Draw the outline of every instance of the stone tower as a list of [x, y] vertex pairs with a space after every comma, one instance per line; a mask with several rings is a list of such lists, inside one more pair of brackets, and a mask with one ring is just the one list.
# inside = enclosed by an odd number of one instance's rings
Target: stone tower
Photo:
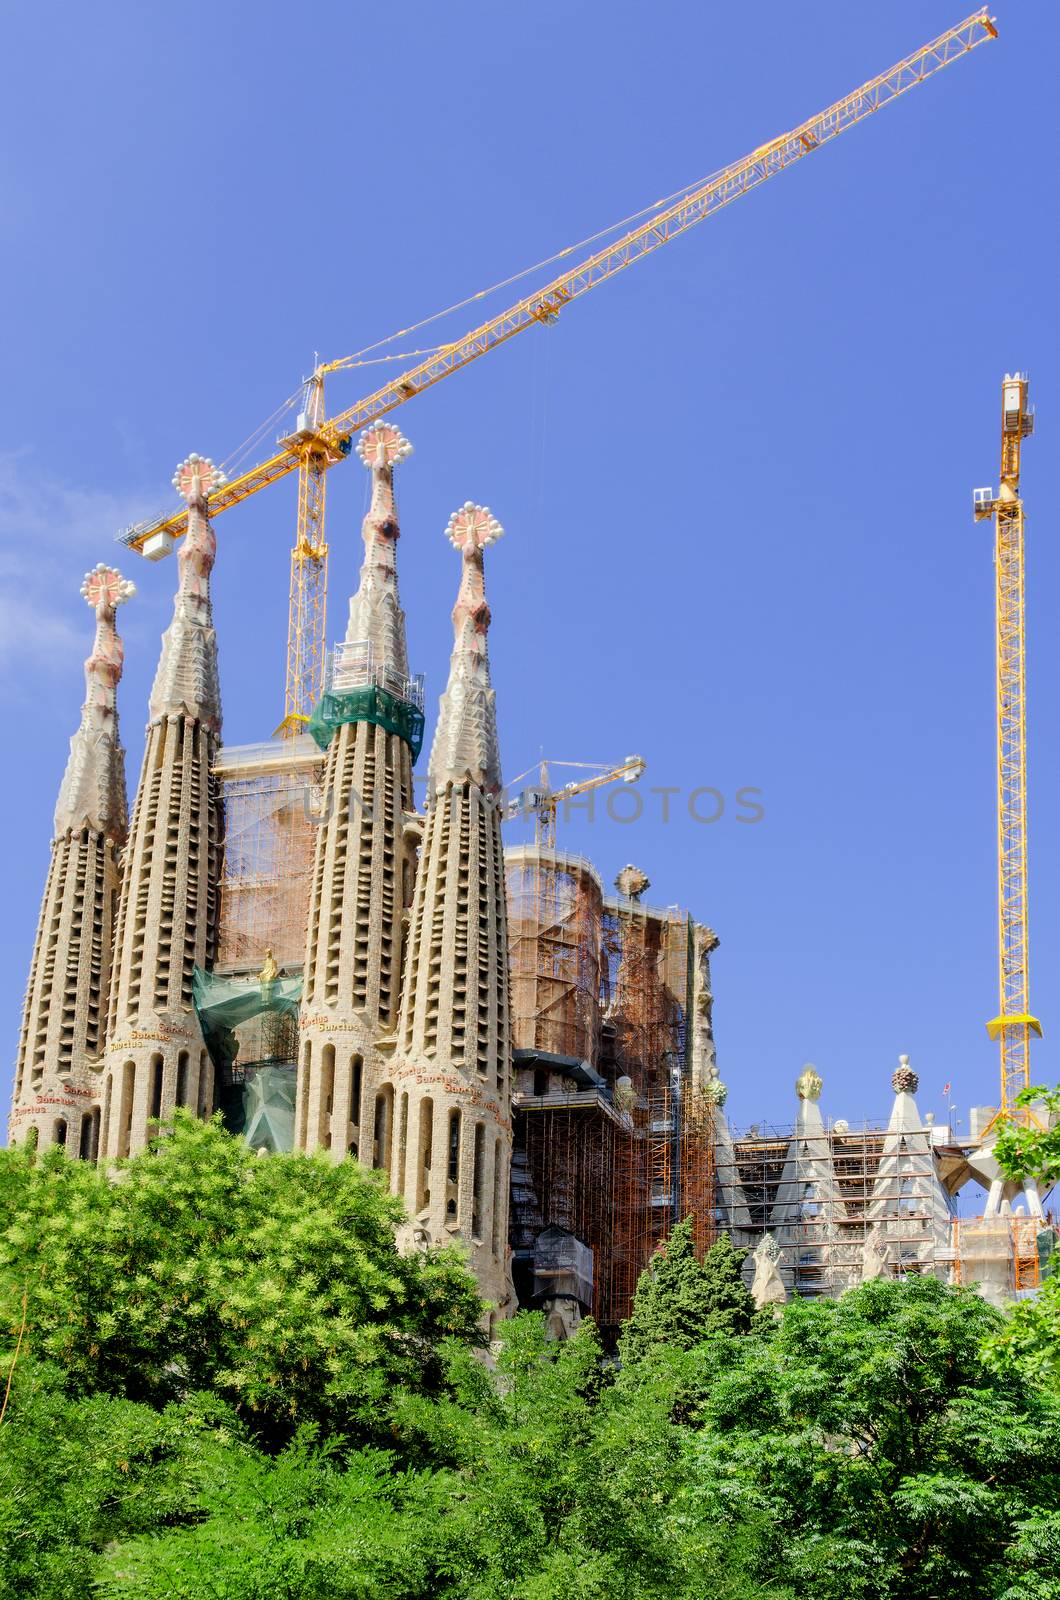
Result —
[[136, 591], [115, 569], [102, 563], [86, 576], [80, 592], [96, 615], [95, 640], [85, 666], [86, 697], [57, 800], [51, 856], [29, 976], [17, 1062], [10, 1135], [13, 1143], [35, 1137], [41, 1148], [56, 1142], [89, 1159], [99, 1153], [99, 1112], [94, 1102], [95, 1073], [103, 1043], [110, 984], [118, 881], [117, 857], [126, 839], [127, 813], [124, 755], [119, 739], [116, 690], [123, 668], [123, 647], [116, 630], [116, 608]]
[[193, 970], [211, 965], [216, 944], [222, 823], [216, 781], [210, 772], [220, 743], [221, 714], [216, 641], [208, 586], [217, 546], [207, 513], [207, 496], [224, 478], [212, 463], [193, 454], [179, 467], [173, 481], [188, 507], [187, 532], [179, 552], [179, 583], [172, 622], [165, 633], [151, 696], [145, 753], [122, 872], [104, 1078], [100, 1091], [103, 1133], [100, 1154], [119, 1159], [145, 1146], [151, 1121], [183, 1104], [205, 1116], [213, 1110], [212, 1069], [192, 1003]]
[[399, 1105], [392, 1187], [404, 1196], [418, 1234], [435, 1242], [462, 1238], [483, 1295], [504, 1315], [512, 1299], [507, 1263], [507, 1220], [510, 1162], [511, 1043], [506, 912], [499, 801], [501, 781], [494, 703], [486, 648], [490, 615], [484, 591], [483, 550], [503, 531], [488, 510], [468, 503], [449, 520], [448, 535], [462, 557], [462, 579], [453, 615], [455, 642], [429, 765], [426, 813], [402, 988], [398, 1051], [392, 1080]]
[[394, 469], [412, 450], [396, 427], [380, 421], [363, 432], [357, 450], [372, 478], [371, 505], [363, 523], [364, 557], [358, 588], [351, 601], [345, 640], [334, 652], [326, 691], [317, 717], [329, 739], [324, 785], [324, 817], [317, 832], [310, 890], [299, 1042], [295, 1143], [300, 1149], [330, 1149], [338, 1160], [349, 1153], [368, 1165], [390, 1169], [394, 1108], [389, 1066], [398, 1011], [404, 916], [412, 896], [416, 836], [404, 828], [413, 805], [412, 768], [422, 734], [421, 694], [409, 678], [404, 614], [400, 605], [395, 557], [399, 530], [394, 495]]

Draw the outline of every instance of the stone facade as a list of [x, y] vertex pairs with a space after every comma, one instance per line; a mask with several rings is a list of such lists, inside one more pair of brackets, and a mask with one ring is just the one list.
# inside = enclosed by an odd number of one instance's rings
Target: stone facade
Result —
[[[451, 667], [432, 752], [425, 816], [414, 812], [412, 765], [422, 731], [422, 691], [410, 674], [395, 560], [399, 533], [392, 475], [411, 448], [391, 423], [376, 423], [362, 435], [358, 450], [372, 480], [371, 504], [363, 525], [364, 559], [344, 639], [333, 654], [317, 732], [327, 747], [322, 801], [306, 893], [306, 936], [294, 1087], [293, 1147], [384, 1169], [412, 1215], [402, 1246], [462, 1240], [494, 1317], [512, 1307], [507, 1238], [512, 1050], [497, 730], [486, 643], [489, 615], [483, 584], [483, 550], [501, 531], [487, 510], [467, 504], [447, 529], [463, 560]], [[31, 1126], [42, 1144], [61, 1137], [73, 1153], [114, 1162], [145, 1147], [156, 1123], [181, 1106], [208, 1117], [236, 1069], [212, 1033], [214, 1061], [194, 1006], [217, 960], [223, 826], [216, 768], [220, 750], [221, 704], [209, 584], [216, 551], [207, 498], [222, 478], [210, 462], [191, 456], [174, 479], [189, 508], [173, 620], [162, 639], [139, 787], [129, 830], [114, 696], [122, 652], [113, 627], [117, 573], [99, 588], [96, 647], [86, 669], [89, 695], [63, 787], [26, 1008], [12, 1128], [18, 1138]], [[235, 975], [236, 985], [278, 978], [266, 951], [261, 973]]]
[[213, 1070], [192, 1003], [193, 969], [211, 965], [216, 944], [222, 824], [212, 766], [220, 744], [221, 714], [216, 641], [208, 586], [217, 546], [207, 514], [207, 495], [222, 477], [212, 464], [194, 456], [181, 465], [174, 481], [188, 506], [188, 530], [179, 553], [179, 583], [172, 622], [165, 633], [150, 702], [146, 749], [122, 871], [107, 1042], [99, 1091], [102, 1125], [100, 1154], [113, 1159], [129, 1155], [146, 1144], [152, 1120], [169, 1115], [178, 1104], [208, 1116], [213, 1108]]
[[95, 1099], [94, 1073], [103, 1045], [110, 986], [118, 880], [118, 854], [126, 839], [127, 811], [124, 759], [118, 728], [116, 689], [122, 673], [124, 651], [116, 626], [116, 608], [136, 591], [115, 569], [102, 564], [85, 576], [81, 592], [96, 616], [93, 648], [85, 664], [86, 696], [56, 805], [50, 862], [31, 964], [17, 1060], [10, 1134], [13, 1143], [35, 1138], [40, 1148], [58, 1142], [74, 1153], [95, 1159], [100, 1143], [100, 1111]]
[[502, 1316], [512, 1309], [514, 1297], [508, 1269], [507, 1222], [511, 1150], [511, 1040], [507, 928], [500, 812], [501, 778], [493, 691], [490, 681], [487, 640], [490, 615], [484, 588], [483, 551], [502, 531], [487, 509], [467, 504], [450, 520], [448, 535], [461, 554], [462, 577], [454, 613], [454, 647], [429, 765], [426, 818], [408, 943], [393, 1080], [397, 1103], [397, 1153], [392, 1170], [393, 1187], [403, 1194], [418, 1233], [434, 1242], [462, 1239], [485, 1297]]
[[[329, 1149], [338, 1160], [349, 1153], [368, 1166], [389, 1168], [394, 1131], [394, 1099], [388, 1064], [397, 1020], [405, 918], [411, 901], [415, 866], [415, 830], [409, 831], [413, 804], [411, 748], [401, 735], [363, 717], [339, 722], [331, 735], [325, 772], [323, 821], [317, 831], [309, 901], [299, 1044], [295, 1139], [300, 1149]], [[411, 451], [395, 427], [382, 423], [364, 434], [358, 450], [372, 477], [372, 499], [362, 530], [365, 549], [358, 590], [351, 601], [344, 647], [332, 670], [332, 692], [355, 695], [377, 690], [407, 705], [409, 675], [404, 615], [399, 598], [395, 555], [399, 531], [394, 495], [393, 470]]]

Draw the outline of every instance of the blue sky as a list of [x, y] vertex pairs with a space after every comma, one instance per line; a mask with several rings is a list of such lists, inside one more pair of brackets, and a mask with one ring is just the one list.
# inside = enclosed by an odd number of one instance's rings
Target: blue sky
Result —
[[[570, 820], [560, 843], [594, 858], [607, 882], [627, 860], [649, 872], [652, 903], [685, 905], [721, 935], [714, 970], [719, 1061], [736, 1123], [790, 1119], [795, 1076], [811, 1060], [825, 1077], [825, 1111], [850, 1118], [886, 1114], [897, 1053], [907, 1051], [922, 1076], [921, 1106], [940, 1108], [947, 1079], [958, 1110], [996, 1098], [997, 1060], [982, 1023], [996, 1011], [991, 533], [971, 522], [971, 489], [997, 480], [999, 383], [1005, 369], [1029, 368], [1041, 435], [1027, 445], [1033, 997], [1046, 1029], [1037, 1075], [1060, 1079], [1058, 597], [1057, 63], [1060, 11], [1045, 0], [997, 0], [1001, 38], [534, 332], [415, 401], [399, 417], [417, 452], [400, 474], [401, 576], [414, 670], [425, 670], [432, 714], [446, 674], [457, 564], [443, 536], [449, 512], [469, 497], [492, 506], [509, 533], [489, 558], [493, 664], [507, 773], [545, 756], [605, 762], [637, 750], [649, 761], [638, 822]], [[174, 464], [191, 449], [223, 459], [293, 390], [314, 359], [359, 349], [698, 178], [802, 120], [961, 18], [961, 0], [865, 6], [838, 0], [747, 6], [573, 0], [558, 13], [484, 0], [369, 8], [322, 1], [303, 19], [277, 3], [162, 6], [18, 7], [4, 20], [9, 71], [0, 103], [6, 382], [0, 395], [0, 676], [9, 754], [1, 1016], [8, 1074], [47, 855], [51, 809], [80, 702], [89, 617], [76, 592], [86, 566], [114, 556], [114, 529], [164, 503]], [[295, 489], [291, 480], [219, 520], [215, 597], [229, 742], [266, 737], [282, 714], [287, 568]], [[141, 593], [121, 614], [128, 655], [120, 705], [134, 790], [147, 697], [177, 569], [122, 557]], [[365, 474], [352, 462], [329, 478], [333, 637], [358, 567]], [[716, 823], [693, 821], [686, 796], [709, 785], [727, 800]], [[335, 377], [331, 405], [352, 404], [372, 374]], [[761, 789], [763, 820], [739, 824], [736, 791]], [[675, 788], [669, 820], [649, 786]]]

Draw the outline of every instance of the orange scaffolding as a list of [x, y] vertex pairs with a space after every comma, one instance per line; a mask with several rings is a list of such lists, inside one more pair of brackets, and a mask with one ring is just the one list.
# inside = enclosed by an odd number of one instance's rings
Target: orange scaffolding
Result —
[[234, 973], [258, 971], [268, 949], [282, 970], [300, 969], [303, 963], [310, 874], [314, 848], [316, 812], [323, 772], [322, 754], [309, 736], [254, 745], [223, 748], [213, 770], [220, 781], [225, 824], [224, 862], [221, 881], [219, 946], [215, 970]]
[[690, 1067], [694, 927], [683, 912], [648, 908], [635, 899], [605, 900], [590, 864], [539, 845], [506, 854], [516, 1070], [512, 1246], [518, 1261], [530, 1262], [536, 1237], [546, 1228], [563, 1228], [580, 1238], [593, 1252], [593, 1316], [609, 1335], [629, 1313], [638, 1278], [680, 1217], [693, 1213], [699, 1253], [713, 1240], [716, 1226], [713, 1104], [693, 1089]]

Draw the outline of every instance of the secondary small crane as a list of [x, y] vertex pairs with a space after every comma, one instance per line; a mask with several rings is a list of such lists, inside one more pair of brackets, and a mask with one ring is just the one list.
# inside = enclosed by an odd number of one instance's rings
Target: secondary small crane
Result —
[[1006, 374], [1002, 386], [1000, 491], [995, 495], [991, 487], [973, 491], [975, 520], [994, 520], [996, 683], [999, 1014], [986, 1025], [991, 1038], [1000, 1041], [1001, 1097], [998, 1111], [986, 1131], [1003, 1121], [1037, 1122], [1029, 1108], [1016, 1106], [1017, 1095], [1030, 1085], [1030, 1039], [1041, 1034], [1041, 1024], [1030, 1010], [1028, 947], [1029, 941], [1027, 849], [1024, 512], [1020, 491], [1021, 441], [1033, 432], [1034, 415], [1029, 403], [1026, 373]]
[[[636, 783], [643, 774], [647, 763], [639, 755], [632, 755], [616, 766], [579, 762], [550, 762], [543, 759], [538, 767], [528, 769], [508, 786], [512, 790], [536, 769], [541, 787], [524, 789], [509, 800], [502, 812], [502, 820], [509, 820], [532, 812], [535, 816], [535, 842], [539, 846], [555, 849], [557, 816], [560, 805], [574, 798], [615, 782]], [[552, 765], [590, 770], [593, 776], [571, 782], [557, 790], [551, 788], [550, 769]]]
[[[986, 6], [815, 116], [705, 180], [652, 207], [646, 220], [454, 342], [441, 345], [417, 364], [332, 418], [325, 416], [324, 383], [328, 375], [361, 363], [357, 356], [318, 365], [304, 387], [296, 427], [267, 459], [233, 477], [209, 497], [209, 515], [216, 516], [294, 471], [299, 475], [296, 537], [291, 555], [289, 621], [283, 733], [301, 731], [322, 689], [325, 648], [327, 561], [324, 512], [326, 471], [349, 456], [355, 432], [529, 328], [553, 323], [566, 306], [887, 105], [998, 33]], [[187, 527], [186, 507], [127, 529], [118, 539], [151, 560], [167, 555]], [[556, 260], [573, 253], [573, 246], [560, 252]]]

